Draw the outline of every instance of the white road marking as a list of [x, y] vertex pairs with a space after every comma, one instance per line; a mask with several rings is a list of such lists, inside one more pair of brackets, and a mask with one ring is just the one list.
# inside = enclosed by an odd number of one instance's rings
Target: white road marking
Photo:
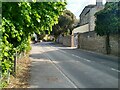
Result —
[[62, 50], [60, 50], [61, 52], [66, 53], [68, 53]]
[[120, 72], [119, 70], [112, 68], [110, 69], [117, 72]]
[[47, 55], [49, 54], [44, 53], [45, 57], [46, 55], [47, 57], [56, 68], [56, 70], [57, 68], [59, 72], [71, 83], [74, 87], [74, 88], [78, 88], [74, 82], [65, 74], [57, 63], [54, 63], [56, 62], [52, 60], [51, 56]]
[[72, 56], [82, 59], [88, 62], [92, 62], [90, 60], [80, 57], [76, 55], [72, 54]]
[[[78, 56], [74, 54], [71, 55], [73, 56], [86, 61], [89, 62], [91, 62], [91, 60], [86, 59]], [[57, 49], [60, 51], [64, 53], [68, 53], [65, 51]], [[52, 45], [51, 47], [53, 47]], [[56, 49], [55, 47], [54, 49]], [[94, 62], [94, 61], [93, 60], [93, 62]]]
[[75, 55], [75, 57], [81, 58], [79, 56]]
[[77, 56], [73, 54], [72, 54], [72, 56]]
[[84, 59], [85, 60], [88, 62], [92, 62], [90, 60]]

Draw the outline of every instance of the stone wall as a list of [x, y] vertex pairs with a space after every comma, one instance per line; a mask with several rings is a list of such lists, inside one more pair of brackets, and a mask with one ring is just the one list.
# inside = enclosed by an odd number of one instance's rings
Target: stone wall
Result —
[[[101, 53], [106, 54], [106, 41], [105, 36], [99, 36], [95, 34], [97, 33], [91, 32], [87, 33], [79, 34], [78, 41], [78, 48], [79, 48], [92, 51]], [[118, 55], [118, 36], [116, 35], [111, 35], [110, 38], [111, 52], [111, 54], [116, 55]]]
[[59, 37], [59, 43], [63, 44], [63, 37]]
[[[110, 40], [111, 50], [111, 54], [118, 55], [119, 51], [119, 45], [120, 39], [118, 35], [112, 35], [111, 37], [110, 35]], [[119, 56], [120, 56], [120, 55], [119, 54]]]
[[64, 36], [63, 39], [63, 45], [67, 46], [71, 46], [71, 36]]
[[105, 7], [103, 6], [95, 6], [95, 7], [90, 9], [89, 20], [89, 26], [90, 24], [89, 29], [90, 31], [94, 31], [95, 25], [95, 19], [96, 19], [94, 15], [95, 15], [95, 13], [103, 9]]
[[58, 37], [57, 42], [62, 44], [66, 46], [71, 46], [71, 38], [73, 37], [69, 36], [63, 36], [65, 37], [62, 36], [60, 37]]

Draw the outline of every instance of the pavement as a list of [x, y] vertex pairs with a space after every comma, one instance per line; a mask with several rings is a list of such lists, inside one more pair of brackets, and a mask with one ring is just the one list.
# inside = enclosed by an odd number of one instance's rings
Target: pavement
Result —
[[39, 43], [32, 45], [32, 49], [30, 57], [32, 61], [31, 72], [30, 70], [31, 75], [30, 84], [30, 88], [118, 88], [118, 75], [120, 71], [118, 69], [118, 58], [116, 57], [103, 55], [101, 54], [87, 51], [69, 47], [64, 47], [64, 46], [49, 42], [41, 42], [43, 43]]
[[35, 44], [36, 45], [32, 45], [32, 49], [30, 54], [30, 58], [32, 62], [31, 65], [30, 76], [31, 76], [30, 80], [29, 84], [30, 82], [30, 87], [28, 88], [76, 88], [76, 86], [61, 72], [52, 62], [49, 58], [48, 59], [44, 53], [43, 55], [44, 51], [42, 48], [43, 47], [38, 46]]

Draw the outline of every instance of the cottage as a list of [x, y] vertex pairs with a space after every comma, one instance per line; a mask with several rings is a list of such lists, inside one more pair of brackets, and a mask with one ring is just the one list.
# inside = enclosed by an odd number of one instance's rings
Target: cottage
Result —
[[71, 46], [79, 46], [77, 44], [78, 40], [77, 39], [77, 35], [75, 34], [80, 33], [82, 33], [94, 31], [95, 25], [95, 18], [94, 14], [99, 11], [103, 9], [104, 7], [102, 3], [102, 0], [96, 0], [96, 5], [89, 5], [85, 7], [79, 16], [80, 20], [78, 24], [78, 27], [74, 29], [72, 33], [73, 37], [72, 40], [73, 38], [72, 42], [73, 40], [73, 45]]

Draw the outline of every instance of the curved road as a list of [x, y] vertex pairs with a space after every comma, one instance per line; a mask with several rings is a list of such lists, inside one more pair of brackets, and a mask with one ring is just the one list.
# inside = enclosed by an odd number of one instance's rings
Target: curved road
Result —
[[120, 71], [118, 69], [118, 58], [116, 57], [108, 56], [91, 52], [86, 51], [69, 47], [65, 47], [61, 45], [49, 42], [44, 42], [36, 44], [36, 46], [41, 46], [44, 51], [44, 55], [48, 58], [58, 67], [60, 71], [62, 71], [65, 75], [76, 87], [81, 88], [118, 88], [118, 74]]

